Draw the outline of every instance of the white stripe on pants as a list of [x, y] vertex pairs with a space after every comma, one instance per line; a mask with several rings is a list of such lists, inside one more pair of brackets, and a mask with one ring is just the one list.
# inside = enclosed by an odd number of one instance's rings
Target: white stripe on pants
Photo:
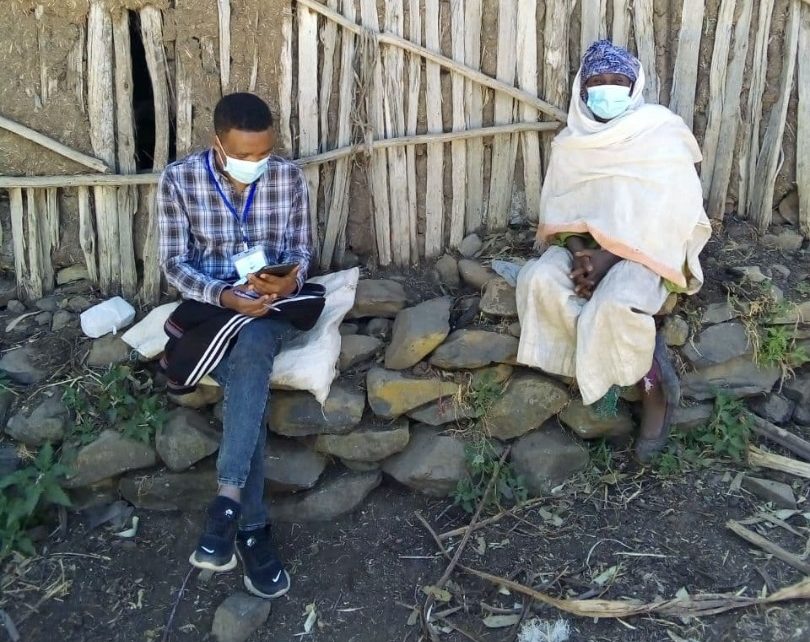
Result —
[[517, 359], [521, 363], [554, 374], [576, 378], [584, 404], [589, 405], [601, 399], [613, 385], [628, 386], [637, 383], [651, 368], [655, 342], [655, 326], [653, 316], [660, 310], [668, 295], [661, 278], [642, 264], [624, 260], [613, 266], [597, 287], [590, 301], [574, 294], [574, 285], [569, 275], [572, 270], [573, 258], [567, 249], [553, 245], [538, 260], [527, 263], [517, 278], [517, 304], [521, 327], [521, 335]]

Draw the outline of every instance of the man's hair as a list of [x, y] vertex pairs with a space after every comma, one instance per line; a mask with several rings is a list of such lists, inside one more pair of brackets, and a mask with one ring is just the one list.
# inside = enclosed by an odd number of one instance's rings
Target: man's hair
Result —
[[214, 127], [217, 134], [223, 134], [233, 129], [244, 131], [256, 132], [265, 131], [273, 125], [272, 115], [268, 106], [262, 99], [251, 93], [241, 92], [227, 95], [221, 98], [214, 109]]

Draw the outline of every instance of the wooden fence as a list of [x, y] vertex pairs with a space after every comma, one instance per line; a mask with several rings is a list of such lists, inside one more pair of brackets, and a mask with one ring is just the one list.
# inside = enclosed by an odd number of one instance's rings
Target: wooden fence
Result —
[[[311, 220], [322, 269], [344, 256], [352, 174], [362, 171], [369, 188], [377, 262], [405, 266], [436, 257], [473, 230], [504, 228], [510, 220], [516, 183], [523, 186], [526, 219], [537, 220], [544, 160], [552, 135], [564, 121], [575, 54], [570, 46], [570, 29], [580, 24], [580, 50], [597, 38], [607, 36], [636, 50], [648, 73], [647, 101], [658, 102], [661, 88], [655, 54], [652, 1], [608, 0], [546, 0], [544, 26], [538, 29], [537, 0], [500, 0], [497, 4], [497, 69], [494, 77], [482, 72], [482, 0], [433, 0], [385, 0], [381, 13], [375, 0], [293, 0], [282, 18], [279, 128], [282, 145], [299, 160], [310, 188]], [[87, 166], [94, 173], [70, 176], [0, 177], [0, 188], [9, 191], [16, 273], [22, 296], [39, 297], [54, 286], [51, 250], [59, 241], [58, 189], [78, 190], [81, 246], [90, 275], [106, 294], [120, 291], [149, 305], [158, 300], [160, 287], [153, 202], [158, 173], [136, 174], [127, 13], [110, 13], [100, 0], [91, 0], [86, 29], [86, 66], [78, 65], [87, 87], [86, 100], [94, 159], [20, 125], [0, 118], [1, 126]], [[802, 231], [810, 235], [810, 62], [810, 0], [789, 1], [782, 60], [767, 60], [775, 0], [722, 0], [714, 29], [702, 179], [708, 212], [718, 220], [723, 216], [732, 178], [739, 174], [738, 209], [763, 231], [770, 225], [790, 98], [798, 60], [797, 175]], [[190, 150], [193, 95], [179, 55], [170, 63], [164, 46], [162, 13], [149, 5], [139, 10], [141, 33], [154, 94], [156, 171], [169, 161], [170, 126], [176, 131], [178, 155]], [[699, 68], [700, 43], [707, 30], [703, 0], [684, 0], [672, 76], [670, 107], [692, 125]], [[224, 92], [230, 84], [230, 1], [219, 0], [219, 78]], [[137, 276], [132, 227], [139, 200], [150, 209], [141, 277]], [[762, 107], [767, 64], [782, 66], [778, 99], [765, 118]], [[442, 72], [449, 74], [449, 91], [443, 91]], [[255, 59], [251, 85], [261, 70]], [[416, 153], [424, 149], [424, 167]]]

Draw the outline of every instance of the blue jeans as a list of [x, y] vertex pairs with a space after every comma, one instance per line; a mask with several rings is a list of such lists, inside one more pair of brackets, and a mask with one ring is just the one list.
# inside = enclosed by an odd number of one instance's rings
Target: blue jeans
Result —
[[218, 484], [235, 486], [241, 489], [241, 507], [240, 529], [249, 530], [264, 527], [267, 521], [267, 513], [263, 500], [265, 480], [264, 466], [266, 435], [266, 417], [270, 392], [270, 382], [274, 361], [283, 344], [296, 334], [295, 328], [287, 322], [266, 318], [257, 318], [241, 329], [230, 352], [210, 374], [224, 388], [223, 435], [217, 462]]

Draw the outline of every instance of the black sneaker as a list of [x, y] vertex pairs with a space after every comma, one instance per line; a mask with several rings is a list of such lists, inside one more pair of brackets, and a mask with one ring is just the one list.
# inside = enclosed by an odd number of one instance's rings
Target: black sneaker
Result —
[[244, 583], [247, 590], [254, 595], [268, 599], [278, 598], [288, 592], [290, 585], [290, 577], [279, 557], [276, 547], [272, 543], [269, 527], [261, 529], [237, 532], [236, 549], [244, 569]]
[[234, 542], [241, 509], [239, 503], [226, 497], [217, 496], [208, 507], [206, 524], [197, 547], [190, 557], [189, 562], [197, 568], [219, 572], [232, 570], [237, 565], [237, 560], [234, 550]]

